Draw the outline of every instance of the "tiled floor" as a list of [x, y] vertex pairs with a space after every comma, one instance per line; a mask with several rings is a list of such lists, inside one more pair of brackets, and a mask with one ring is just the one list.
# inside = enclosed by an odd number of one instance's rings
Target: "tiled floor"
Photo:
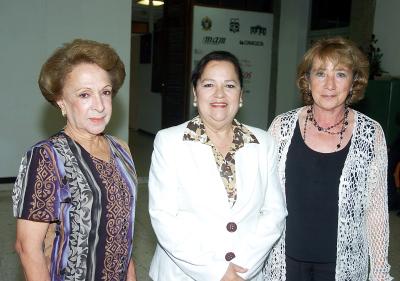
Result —
[[137, 268], [137, 277], [138, 281], [148, 281], [152, 280], [148, 276], [149, 268], [157, 240], [151, 226], [148, 210], [148, 197], [147, 182], [151, 159], [151, 155], [153, 147], [154, 136], [139, 132], [131, 131], [129, 137], [130, 141], [129, 145], [131, 150], [136, 167], [139, 180], [144, 183], [139, 184], [137, 199], [136, 214], [134, 240], [134, 248], [133, 250]]
[[[137, 265], [138, 281], [149, 281], [148, 272], [149, 266], [156, 243], [156, 239], [151, 227], [147, 207], [148, 200], [147, 183], [147, 178], [152, 148], [152, 143], [153, 137], [140, 133], [133, 132], [130, 136], [132, 153], [137, 167], [137, 171], [141, 184], [139, 184], [137, 202], [135, 231], [134, 255]], [[20, 268], [18, 259], [13, 249], [13, 245], [15, 234], [15, 221], [12, 216], [11, 203], [11, 184], [0, 184], [0, 281], [23, 281], [23, 275]], [[390, 212], [390, 225], [391, 229], [390, 238], [389, 260], [392, 267], [391, 273], [395, 280], [400, 280], [400, 218], [394, 212]], [[354, 281], [362, 281], [360, 280], [351, 280]]]

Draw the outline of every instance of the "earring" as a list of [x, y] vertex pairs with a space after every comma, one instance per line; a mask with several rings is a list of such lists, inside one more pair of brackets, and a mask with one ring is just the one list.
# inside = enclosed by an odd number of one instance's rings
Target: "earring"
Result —
[[62, 116], [65, 117], [66, 117], [66, 113], [64, 108], [62, 108], [61, 111]]
[[240, 109], [243, 105], [243, 102], [241, 100], [239, 103], [239, 104]]
[[197, 107], [197, 101], [193, 101], [193, 107]]

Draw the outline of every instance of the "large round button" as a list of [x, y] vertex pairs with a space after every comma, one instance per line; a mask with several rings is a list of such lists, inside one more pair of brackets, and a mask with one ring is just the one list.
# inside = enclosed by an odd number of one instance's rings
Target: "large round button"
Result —
[[226, 229], [230, 232], [235, 232], [237, 229], [237, 227], [236, 223], [232, 222], [230, 222], [226, 225]]
[[232, 252], [228, 252], [227, 254], [226, 252], [225, 259], [226, 261], [230, 261], [235, 258], [235, 254]]

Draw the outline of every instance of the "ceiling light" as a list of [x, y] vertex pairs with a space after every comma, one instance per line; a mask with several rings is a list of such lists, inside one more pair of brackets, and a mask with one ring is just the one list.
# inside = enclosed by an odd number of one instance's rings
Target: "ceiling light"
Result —
[[164, 4], [164, 1], [162, 0], [136, 0], [137, 4], [144, 5], [150, 5], [151, 3], [149, 2], [152, 2], [153, 7], [154, 6], [160, 6]]

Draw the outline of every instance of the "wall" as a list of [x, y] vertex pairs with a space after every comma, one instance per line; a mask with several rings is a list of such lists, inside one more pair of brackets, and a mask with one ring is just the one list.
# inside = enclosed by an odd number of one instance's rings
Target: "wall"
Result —
[[349, 30], [349, 35], [352, 40], [359, 46], [364, 50], [368, 49], [371, 36], [373, 29], [374, 22], [373, 21], [375, 12], [376, 0], [352, 0], [351, 7], [351, 18]]
[[62, 1], [64, 0], [7, 1], [1, 0], [0, 5], [0, 35], [1, 39], [0, 54], [0, 157], [0, 177], [11, 177], [16, 176], [22, 154], [34, 143], [53, 134], [63, 127], [65, 122], [58, 111], [47, 103], [41, 95], [36, 82], [41, 65], [52, 52], [64, 42], [68, 42], [77, 37], [91, 39], [111, 44], [120, 55], [126, 66], [127, 80], [114, 101], [113, 117], [109, 127], [109, 132], [128, 141], [128, 119], [130, 60], [131, 0], [110, 1], [106, 0], [88, 0], [82, 1], [76, 0]]
[[296, 86], [296, 76], [297, 66], [306, 50], [307, 39], [307, 35], [309, 24], [309, 19], [311, 0], [281, 0], [281, 6], [279, 38], [277, 74], [276, 103], [276, 115], [295, 108], [301, 105], [300, 95]]
[[381, 50], [383, 54], [382, 63], [382, 68], [390, 73], [390, 75], [400, 77], [400, 54], [399, 50], [400, 44], [400, 31], [399, 33], [400, 19], [399, 15], [400, 7], [400, 1], [396, 0], [376, 0], [376, 6], [374, 24], [373, 32], [376, 36], [378, 40], [377, 45]]
[[155, 135], [161, 128], [161, 94], [157, 93], [151, 92], [151, 84], [152, 64], [139, 64], [140, 40], [140, 36], [134, 35], [132, 38], [132, 56], [133, 60], [132, 65], [132, 79], [134, 84], [136, 84], [133, 89], [132, 94], [134, 97], [135, 104], [131, 104], [131, 110], [135, 110], [136, 119], [131, 119], [131, 127], [134, 129], [138, 129]]

